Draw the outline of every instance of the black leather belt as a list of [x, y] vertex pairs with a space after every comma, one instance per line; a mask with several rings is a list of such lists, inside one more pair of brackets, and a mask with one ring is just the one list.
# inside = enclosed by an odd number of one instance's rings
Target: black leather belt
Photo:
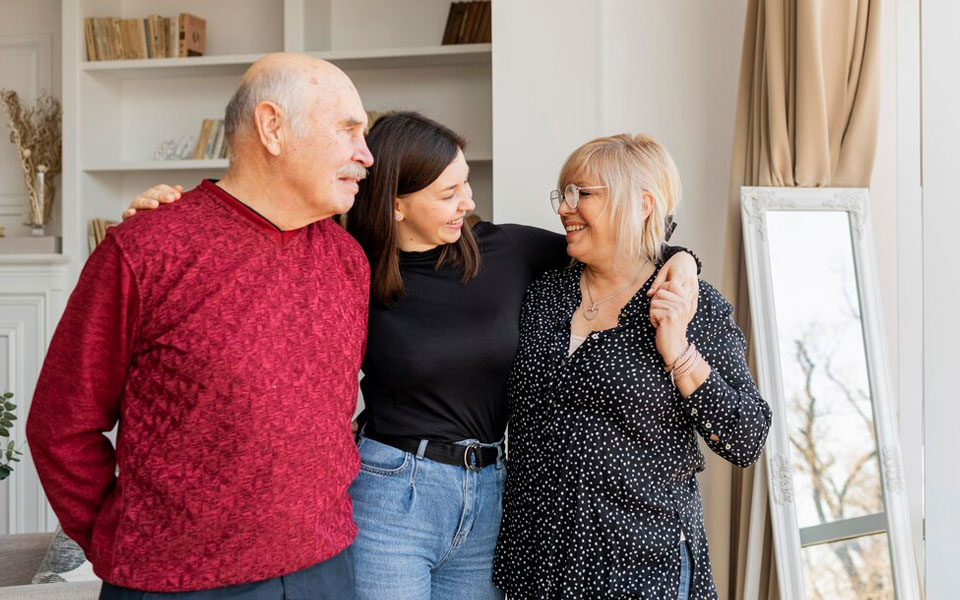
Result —
[[[496, 463], [500, 453], [497, 447], [484, 447], [477, 443], [465, 446], [446, 442], [429, 441], [424, 452], [424, 457], [444, 464], [463, 467], [472, 471], [478, 471], [485, 467]], [[417, 438], [388, 436], [379, 434], [368, 429], [363, 432], [363, 436], [415, 455], [418, 453], [421, 440]]]

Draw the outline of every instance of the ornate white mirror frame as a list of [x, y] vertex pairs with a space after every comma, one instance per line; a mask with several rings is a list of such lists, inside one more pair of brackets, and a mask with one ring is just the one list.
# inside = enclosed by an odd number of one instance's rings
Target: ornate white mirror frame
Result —
[[[829, 574], [810, 565], [843, 564], [852, 581], [864, 555], [863, 547], [879, 548], [884, 539], [889, 550], [888, 586], [892, 586], [899, 600], [917, 600], [921, 597], [912, 544], [883, 324], [867, 189], [859, 188], [796, 188], [742, 187], [741, 212], [759, 385], [775, 414], [765, 452], [772, 528], [782, 600], [820, 597], [824, 592], [804, 588], [822, 582], [830, 590]], [[826, 383], [813, 392], [813, 362], [804, 363], [806, 338], [780, 338], [778, 322], [790, 337], [798, 332], [797, 320], [782, 321], [788, 311], [802, 312], [808, 309], [795, 304], [795, 297], [785, 298], [781, 284], [781, 315], [776, 314], [775, 281], [791, 285], [828, 286], [829, 282], [817, 279], [799, 283], [800, 271], [783, 272], [786, 262], [774, 263], [771, 248], [782, 258], [785, 247], [792, 243], [803, 250], [794, 253], [810, 263], [832, 234], [836, 250], [849, 243], [853, 279], [843, 290], [850, 292], [833, 296], [821, 289], [818, 301], [843, 303], [836, 313], [860, 322], [865, 369], [844, 370], [842, 362], [860, 352], [839, 352], [859, 337], [854, 324], [843, 334], [845, 347], [836, 342], [830, 354], [821, 354], [821, 372], [829, 373], [834, 360], [841, 363], [841, 375], [819, 376]], [[845, 469], [840, 482], [877, 490], [874, 497], [844, 514], [843, 496], [848, 488], [822, 476], [828, 469]], [[814, 315], [805, 322], [826, 328], [813, 335], [810, 345], [827, 344], [840, 336], [827, 320]], [[840, 490], [841, 510], [826, 518], [822, 509], [833, 490]], [[853, 473], [844, 457], [829, 454], [834, 449], [849, 453], [854, 445], [860, 459]], [[825, 438], [815, 443], [813, 415], [820, 415]], [[784, 369], [790, 382], [800, 373], [806, 385], [787, 389]], [[797, 347], [796, 356], [781, 356], [782, 348]], [[818, 220], [831, 226], [808, 230]], [[837, 437], [836, 432], [850, 430], [851, 438]], [[836, 271], [824, 278], [842, 282]], [[872, 436], [873, 447], [861, 445]], [[825, 447], [826, 459], [816, 456]], [[825, 269], [825, 265], [815, 264], [810, 269]], [[859, 418], [859, 425], [848, 427]]]

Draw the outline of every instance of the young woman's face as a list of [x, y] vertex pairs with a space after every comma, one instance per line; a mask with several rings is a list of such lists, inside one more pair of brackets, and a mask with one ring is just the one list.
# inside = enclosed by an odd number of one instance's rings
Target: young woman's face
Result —
[[427, 188], [395, 199], [395, 212], [403, 218], [397, 222], [400, 249], [406, 251], [426, 251], [441, 245], [453, 243], [459, 240], [466, 215], [475, 208], [468, 177], [469, 169], [462, 152], [458, 150], [456, 157], [438, 177]]

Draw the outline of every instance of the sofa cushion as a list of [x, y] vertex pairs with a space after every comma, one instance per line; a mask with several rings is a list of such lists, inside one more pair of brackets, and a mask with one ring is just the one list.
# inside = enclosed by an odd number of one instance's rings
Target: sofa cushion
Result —
[[65, 535], [59, 525], [48, 547], [45, 557], [31, 583], [35, 584], [92, 581], [100, 581], [94, 573], [91, 563], [87, 561], [83, 552], [75, 542]]
[[0, 587], [0, 600], [98, 600], [101, 586], [101, 582], [82, 582], [78, 583], [62, 583], [42, 585], [27, 585], [8, 587]]

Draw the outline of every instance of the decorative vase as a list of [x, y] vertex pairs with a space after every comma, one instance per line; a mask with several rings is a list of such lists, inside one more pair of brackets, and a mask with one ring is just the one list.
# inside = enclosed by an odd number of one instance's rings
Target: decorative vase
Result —
[[47, 189], [46, 174], [47, 168], [43, 165], [38, 165], [35, 177], [35, 184], [32, 190], [28, 190], [28, 221], [25, 225], [30, 227], [32, 236], [37, 237], [43, 237], [48, 216], [45, 210]]

